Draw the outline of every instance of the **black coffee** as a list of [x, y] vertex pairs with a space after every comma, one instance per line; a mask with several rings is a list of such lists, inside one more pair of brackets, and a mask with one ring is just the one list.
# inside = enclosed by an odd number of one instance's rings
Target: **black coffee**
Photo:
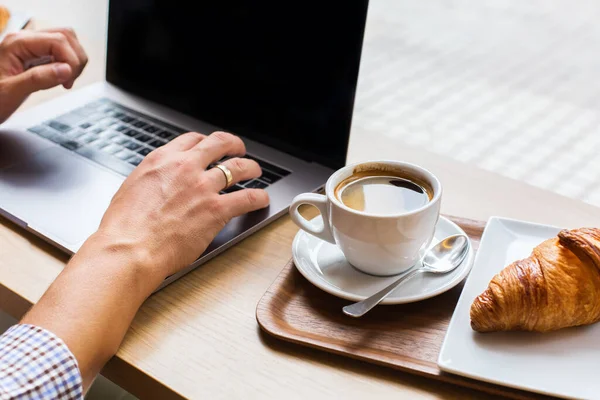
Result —
[[431, 198], [431, 194], [422, 186], [411, 180], [395, 176], [375, 175], [377, 176], [367, 176], [345, 182], [339, 185], [335, 195], [347, 206], [355, 210], [373, 214], [383, 215], [404, 213], [416, 210], [427, 204]]

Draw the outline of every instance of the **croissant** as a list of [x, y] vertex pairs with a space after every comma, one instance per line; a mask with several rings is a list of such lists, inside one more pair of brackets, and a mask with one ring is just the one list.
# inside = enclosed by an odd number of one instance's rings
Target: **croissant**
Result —
[[557, 237], [544, 241], [536, 247], [528, 258], [514, 262], [505, 268], [492, 279], [487, 289], [474, 300], [470, 310], [471, 326], [475, 331], [484, 332], [517, 330], [545, 332], [573, 326], [591, 324], [600, 320], [600, 229], [583, 228], [574, 230], [562, 230]]
[[10, 13], [8, 9], [6, 7], [0, 6], [0, 33], [4, 31], [7, 25], [10, 18]]

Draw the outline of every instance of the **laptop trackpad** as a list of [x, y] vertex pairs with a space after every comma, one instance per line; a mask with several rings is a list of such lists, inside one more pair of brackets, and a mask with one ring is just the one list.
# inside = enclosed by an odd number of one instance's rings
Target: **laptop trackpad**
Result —
[[62, 148], [54, 147], [37, 154], [28, 160], [0, 171], [0, 209], [27, 223], [29, 227], [72, 251], [76, 251], [81, 245], [98, 227], [102, 216], [107, 208], [113, 196], [125, 178], [105, 170], [101, 167]]

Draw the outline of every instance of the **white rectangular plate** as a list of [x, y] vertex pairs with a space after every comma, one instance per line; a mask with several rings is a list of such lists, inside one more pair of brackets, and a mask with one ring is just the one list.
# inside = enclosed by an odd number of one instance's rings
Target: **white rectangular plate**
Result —
[[533, 248], [543, 241], [558, 234], [560, 228], [494, 217], [488, 220], [473, 267], [467, 280], [449, 326], [438, 360], [439, 367], [444, 371], [497, 384], [561, 397], [591, 399], [600, 397], [600, 379], [597, 374], [600, 363], [600, 324], [582, 327], [569, 328], [547, 333], [511, 332], [488, 333], [482, 334], [471, 330], [469, 310], [473, 300], [486, 289], [492, 277], [512, 262], [529, 256]]

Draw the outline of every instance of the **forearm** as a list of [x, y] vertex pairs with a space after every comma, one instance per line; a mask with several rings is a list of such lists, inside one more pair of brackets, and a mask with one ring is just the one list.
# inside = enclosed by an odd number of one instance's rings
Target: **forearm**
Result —
[[64, 341], [78, 361], [85, 389], [87, 389], [103, 366], [117, 350], [131, 322], [142, 303], [164, 277], [147, 275], [138, 255], [120, 248], [116, 250], [109, 238], [97, 234], [89, 239], [69, 263], [41, 299], [20, 322], [42, 327], [52, 332]]

